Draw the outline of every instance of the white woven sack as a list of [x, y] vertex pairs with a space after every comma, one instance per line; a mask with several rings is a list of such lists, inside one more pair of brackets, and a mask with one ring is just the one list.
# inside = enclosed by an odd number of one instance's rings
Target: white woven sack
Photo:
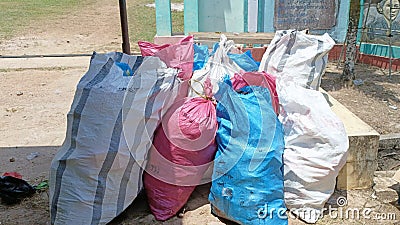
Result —
[[228, 53], [234, 46], [234, 41], [228, 41], [226, 35], [221, 35], [221, 37], [218, 48], [215, 52], [208, 60], [205, 66], [200, 70], [195, 70], [192, 77], [190, 80], [191, 88], [189, 88], [188, 96], [193, 97], [204, 96], [205, 94], [204, 88], [205, 86], [204, 84], [208, 77], [210, 78], [212, 89], [212, 94], [218, 93], [218, 83], [221, 82], [226, 75], [233, 77], [235, 73], [240, 72], [241, 68], [231, 59], [229, 58]]
[[279, 118], [283, 125], [285, 134], [284, 171], [285, 202], [288, 209], [297, 214], [300, 218], [309, 223], [314, 223], [322, 216], [324, 204], [325, 204], [334, 191], [337, 175], [346, 162], [347, 152], [349, 145], [348, 138], [343, 123], [332, 111], [324, 96], [320, 92], [302, 87], [293, 83], [277, 83], [279, 100], [281, 104], [282, 108]]
[[[177, 94], [176, 87], [180, 82], [177, 78], [178, 70], [167, 67], [160, 59], [153, 57], [141, 57], [131, 56], [120, 53], [94, 54], [88, 71], [79, 82], [71, 108], [67, 116], [67, 132], [65, 141], [52, 161], [50, 173], [50, 207], [52, 224], [106, 224], [122, 212], [128, 206], [132, 203], [143, 186], [142, 177], [146, 154], [151, 143], [152, 134], [158, 124], [163, 113], [170, 105], [163, 105], [166, 99], [174, 99]], [[139, 67], [133, 77], [123, 76], [124, 71], [115, 64], [119, 62], [125, 63], [135, 70]], [[147, 138], [136, 138], [142, 137], [145, 132]], [[147, 130], [142, 127], [143, 123]]]
[[322, 76], [325, 70], [328, 59], [328, 52], [331, 50], [335, 43], [333, 39], [328, 34], [320, 35], [309, 35], [297, 30], [283, 30], [281, 31], [277, 31], [274, 37], [263, 56], [259, 69], [259, 71], [264, 71], [279, 78], [281, 77], [304, 87], [316, 90], [319, 88]]

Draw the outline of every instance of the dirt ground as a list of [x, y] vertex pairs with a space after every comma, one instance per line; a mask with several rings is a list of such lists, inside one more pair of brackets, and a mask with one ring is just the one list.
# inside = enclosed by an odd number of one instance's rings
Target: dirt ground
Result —
[[[66, 127], [66, 115], [72, 102], [76, 85], [89, 66], [73, 65], [63, 66], [66, 59], [60, 59], [60, 66], [44, 66], [39, 63], [8, 69], [1, 67], [2, 62], [0, 58], [0, 175], [8, 171], [18, 171], [30, 184], [37, 184], [48, 178], [49, 165], [55, 153], [64, 140]], [[0, 40], [0, 55], [82, 53], [119, 51], [121, 44], [118, 4], [114, 1], [100, 0], [69, 15], [61, 15], [53, 20], [30, 25], [29, 29], [10, 40]], [[400, 74], [395, 72], [390, 80], [387, 76], [387, 72], [373, 67], [358, 64], [356, 68], [357, 78], [362, 80], [364, 84], [347, 88], [343, 87], [338, 79], [341, 72], [334, 63], [330, 63], [322, 83], [323, 88], [360, 118], [369, 124], [381, 134], [400, 133], [400, 112], [396, 107], [400, 107]], [[19, 224], [49, 224], [48, 193], [43, 191], [15, 206], [8, 207], [0, 204], [0, 225]], [[207, 185], [197, 189], [188, 204], [189, 210], [183, 219], [175, 218], [163, 224], [226, 224], [210, 214], [210, 207], [207, 203]], [[111, 224], [162, 224], [154, 220], [142, 196], [125, 212]], [[391, 196], [390, 201], [383, 194], [382, 201], [372, 203], [379, 210], [398, 212], [395, 207], [388, 205], [396, 196]], [[367, 221], [351, 222], [323, 220], [320, 224], [360, 224], [371, 223]], [[361, 199], [359, 192], [350, 192], [346, 195], [353, 198], [354, 204], [358, 204], [357, 199]], [[367, 199], [375, 192], [371, 190], [363, 192], [363, 199]], [[30, 154], [38, 151], [39, 156], [31, 160], [25, 158]], [[395, 221], [385, 221], [378, 224], [395, 224]], [[93, 19], [97, 14], [102, 14], [102, 20]]]
[[379, 68], [361, 64], [357, 64], [355, 71], [357, 80], [359, 79], [364, 83], [361, 85], [354, 85], [349, 88], [343, 86], [340, 77], [342, 70], [341, 68], [338, 69], [336, 63], [332, 62], [328, 66], [325, 75], [321, 84], [321, 87], [351, 111], [381, 134], [389, 134], [400, 133], [400, 77], [399, 72], [394, 72], [390, 78], [389, 78], [387, 69], [386, 71]]
[[121, 37], [118, 2], [112, 1], [98, 0], [100, 1], [92, 1], [84, 7], [79, 10], [40, 22], [33, 21], [29, 24], [27, 29], [21, 32], [15, 37], [9, 40], [0, 40], [0, 55], [17, 55], [48, 54], [90, 53], [96, 50], [97, 52], [118, 51], [121, 49]]

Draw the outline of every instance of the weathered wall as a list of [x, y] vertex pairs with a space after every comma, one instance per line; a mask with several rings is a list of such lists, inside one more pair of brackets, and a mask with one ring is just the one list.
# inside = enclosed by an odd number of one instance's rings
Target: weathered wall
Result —
[[254, 25], [253, 20], [257, 20], [257, 32], [274, 32], [280, 29], [302, 29], [306, 28], [310, 29], [312, 33], [317, 34], [329, 33], [338, 43], [344, 42], [346, 33], [350, 8], [350, 0], [342, 0], [344, 1], [335, 0], [327, 2], [322, 0], [282, 0], [278, 1], [272, 0], [258, 0], [258, 7], [250, 10], [248, 4], [252, 4], [254, 0], [250, 1], [246, 0], [198, 0], [198, 10], [199, 22], [198, 31], [203, 32], [215, 31], [228, 32], [245, 32], [249, 30], [253, 30]]

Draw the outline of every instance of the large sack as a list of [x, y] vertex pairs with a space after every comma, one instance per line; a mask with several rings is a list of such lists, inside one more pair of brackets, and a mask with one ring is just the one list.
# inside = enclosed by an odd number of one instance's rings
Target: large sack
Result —
[[323, 212], [322, 209], [329, 198], [334, 191], [337, 175], [342, 167], [346, 162], [347, 150], [349, 145], [347, 136], [343, 124], [332, 111], [324, 96], [318, 91], [312, 90], [290, 83], [284, 83], [282, 84], [278, 82], [278, 92], [279, 98], [282, 108], [279, 118], [284, 126], [285, 136], [284, 168], [285, 190], [285, 201], [288, 208], [302, 219], [309, 223], [315, 223]]
[[264, 71], [277, 77], [278, 78], [283, 77], [286, 79], [304, 87], [318, 90], [327, 63], [329, 50], [334, 46], [335, 42], [328, 34], [321, 35], [309, 35], [299, 31], [293, 30], [282, 31], [277, 31], [274, 37], [263, 56], [259, 70], [260, 71]]
[[272, 104], [273, 108], [277, 115], [278, 113], [279, 115], [279, 100], [276, 88], [276, 78], [273, 76], [264, 72], [240, 72], [240, 73], [233, 75], [235, 76], [231, 79], [232, 81], [233, 87], [236, 91], [246, 86], [259, 86], [267, 88], [270, 91], [272, 99]]
[[149, 160], [146, 171], [144, 175], [144, 184], [147, 195], [150, 208], [157, 220], [166, 220], [173, 216], [182, 208], [189, 198], [196, 185], [200, 184], [202, 177], [214, 158], [216, 147], [214, 139], [217, 128], [216, 114], [213, 102], [199, 97], [187, 98], [175, 103], [169, 110], [162, 120], [162, 125], [157, 129], [151, 150]]
[[194, 48], [193, 43], [194, 39], [193, 36], [187, 36], [183, 38], [176, 44], [170, 45], [172, 44], [158, 45], [153, 43], [142, 41], [138, 42], [139, 47], [143, 56], [155, 56], [160, 58], [168, 67], [181, 69], [178, 77], [183, 80], [187, 80], [191, 78], [192, 74], [194, 58]]
[[283, 171], [282, 155], [284, 148], [283, 132], [282, 127], [272, 107], [270, 94], [267, 88], [252, 86], [247, 86], [241, 89], [239, 93], [235, 92], [230, 85], [221, 84], [219, 91], [215, 96], [218, 100], [217, 109], [218, 128], [216, 139], [218, 148], [214, 163], [213, 179], [209, 199], [212, 205], [212, 212], [218, 216], [243, 224], [263, 224], [274, 225], [287, 224], [286, 209], [284, 202]]
[[[50, 211], [52, 224], [106, 224], [122, 212], [125, 208], [131, 204], [143, 186], [142, 181], [142, 172], [145, 165], [146, 154], [151, 144], [152, 135], [164, 112], [169, 106], [165, 99], [174, 99], [177, 95], [175, 87], [181, 82], [177, 78], [178, 70], [167, 67], [160, 59], [153, 57], [141, 57], [131, 56], [120, 53], [93, 54], [88, 72], [84, 75], [78, 84], [74, 99], [67, 117], [67, 128], [66, 139], [52, 161], [50, 171]], [[125, 72], [119, 67], [121, 63], [128, 64], [132, 71], [136, 71], [134, 76], [124, 76]]]
[[227, 74], [229, 77], [233, 77], [235, 73], [241, 72], [241, 69], [233, 60], [229, 58], [228, 53], [233, 47], [234, 45], [233, 41], [228, 41], [225, 35], [221, 35], [221, 39], [217, 48], [214, 54], [210, 56], [206, 64], [202, 69], [194, 71], [191, 80], [190, 78], [191, 87], [189, 90], [188, 97], [194, 97], [205, 96], [204, 84], [208, 78], [211, 81], [212, 95], [218, 91], [218, 83], [220, 83]]

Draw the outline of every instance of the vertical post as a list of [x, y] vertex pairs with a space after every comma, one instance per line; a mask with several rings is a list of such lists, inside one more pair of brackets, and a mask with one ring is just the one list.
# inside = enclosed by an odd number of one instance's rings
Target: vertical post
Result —
[[[363, 27], [364, 23], [364, 0], [360, 0], [360, 13], [358, 25], [357, 42], [360, 42], [364, 26]], [[365, 21], [366, 23], [366, 18]], [[361, 48], [361, 43], [360, 46]]]
[[248, 0], [248, 32], [257, 32], [258, 24], [258, 9], [259, 1], [257, 0]]
[[[336, 17], [337, 18], [336, 22], [336, 26], [333, 28], [332, 32], [337, 40], [340, 42], [344, 42], [345, 38], [347, 34], [347, 27], [349, 22], [350, 8], [351, 1], [350, 0], [347, 0], [343, 1], [337, 1], [338, 3], [338, 13]], [[357, 26], [357, 25], [358, 24], [354, 25]]]
[[265, 0], [259, 0], [258, 5], [258, 15], [257, 28], [257, 32], [264, 32], [265, 21], [265, 17], [266, 15], [264, 14], [265, 6]]
[[169, 0], [155, 0], [156, 10], [156, 24], [157, 36], [171, 36], [172, 34], [172, 29], [171, 8], [171, 1]]
[[[365, 50], [364, 50], [362, 37], [366, 31], [365, 32], [366, 27], [366, 23], [369, 16], [370, 8], [372, 0], [369, 0], [367, 11], [365, 16], [364, 16], [364, 12], [365, 4], [364, 0], [360, 0], [360, 14], [359, 25], [358, 29], [360, 29], [357, 38], [357, 42], [359, 42], [359, 51], [360, 53], [364, 53]], [[357, 61], [357, 60], [358, 56], [356, 59], [356, 63]], [[365, 20], [364, 18], [365, 17]]]
[[264, 32], [275, 32], [274, 23], [275, 8], [276, 4], [274, 0], [265, 0], [264, 9], [263, 8], [264, 14], [264, 20], [265, 24], [264, 25]]
[[[391, 79], [392, 75], [392, 35], [393, 37], [392, 32], [392, 20], [390, 17], [389, 24], [389, 79]], [[390, 11], [390, 15], [392, 15], [392, 0], [390, 0], [390, 9], [389, 7]]]
[[188, 35], [189, 32], [198, 32], [199, 30], [199, 17], [198, 4], [198, 0], [184, 0], [184, 29], [185, 35]]
[[349, 85], [351, 85], [355, 79], [354, 67], [357, 48], [356, 50], [357, 27], [353, 19], [354, 18], [350, 18], [347, 35], [346, 36], [346, 53], [344, 66], [342, 75], [340, 77], [342, 81], [345, 81], [345, 85], [348, 81]]
[[123, 44], [122, 42], [122, 47], [123, 53], [131, 55], [130, 49], [129, 36], [128, 27], [127, 16], [126, 1], [124, 0], [119, 0], [120, 16], [121, 24], [122, 36]]
[[244, 0], [244, 14], [243, 12], [244, 17], [243, 30], [244, 32], [248, 32], [248, 20], [249, 22], [248, 13], [248, 1], [250, 0]]

